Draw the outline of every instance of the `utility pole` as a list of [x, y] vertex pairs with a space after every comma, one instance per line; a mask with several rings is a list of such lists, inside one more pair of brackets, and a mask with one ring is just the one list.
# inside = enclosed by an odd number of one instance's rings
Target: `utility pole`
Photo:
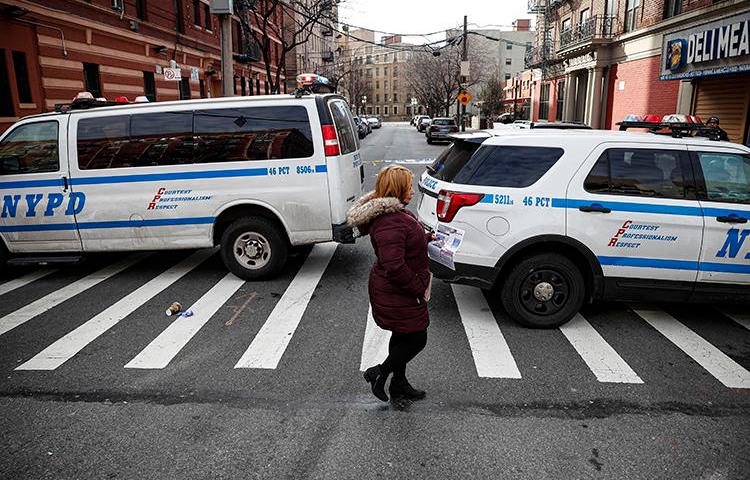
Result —
[[[467, 17], [465, 14], [463, 26], [462, 63], [468, 61], [468, 46], [467, 42], [468, 36], [467, 21]], [[462, 103], [461, 106], [461, 131], [465, 131], [465, 127], [466, 105]], [[463, 90], [468, 82], [468, 77], [461, 75], [461, 84], [462, 82], [461, 90]]]
[[231, 14], [220, 14], [219, 17], [221, 36], [221, 52], [222, 96], [226, 97], [234, 95], [233, 58], [232, 53], [232, 39]]

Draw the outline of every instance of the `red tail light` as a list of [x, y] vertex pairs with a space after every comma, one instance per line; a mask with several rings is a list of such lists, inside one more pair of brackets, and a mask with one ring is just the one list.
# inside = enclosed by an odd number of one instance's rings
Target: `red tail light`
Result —
[[481, 201], [485, 194], [465, 193], [461, 193], [442, 190], [438, 194], [437, 211], [438, 220], [442, 222], [448, 223], [452, 221], [458, 211], [462, 207], [475, 205]]
[[452, 126], [451, 129], [452, 132], [458, 132], [459, 130], [458, 126]]
[[333, 125], [323, 125], [322, 130], [324, 142], [324, 150], [326, 156], [336, 156], [340, 154], [339, 144], [337, 138], [335, 128]]
[[437, 131], [438, 129], [438, 127], [434, 125], [433, 125], [431, 126], [430, 127], [430, 131]]

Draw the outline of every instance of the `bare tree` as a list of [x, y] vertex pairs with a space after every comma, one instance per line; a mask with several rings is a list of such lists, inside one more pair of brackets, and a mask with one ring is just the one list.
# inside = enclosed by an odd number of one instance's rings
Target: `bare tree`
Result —
[[332, 80], [337, 86], [340, 91], [348, 98], [351, 107], [356, 108], [357, 113], [360, 114], [360, 102], [364, 96], [372, 97], [371, 84], [365, 76], [362, 68], [355, 60], [355, 58], [350, 56], [342, 61], [338, 66], [338, 71]]
[[238, 0], [237, 6], [243, 41], [243, 51], [252, 51], [256, 45], [260, 59], [264, 65], [270, 93], [281, 93], [284, 82], [281, 78], [286, 69], [286, 58], [288, 53], [293, 51], [298, 46], [308, 41], [314, 32], [313, 27], [317, 25], [330, 26], [335, 22], [333, 6], [335, 0]]
[[486, 116], [490, 116], [491, 117], [502, 112], [503, 110], [503, 91], [506, 82], [500, 75], [499, 70], [491, 73], [483, 85], [479, 96], [482, 103], [481, 111]]

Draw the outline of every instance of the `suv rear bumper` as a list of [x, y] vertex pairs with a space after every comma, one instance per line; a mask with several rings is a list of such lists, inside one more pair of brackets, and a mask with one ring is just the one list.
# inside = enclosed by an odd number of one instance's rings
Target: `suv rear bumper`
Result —
[[430, 269], [435, 277], [449, 283], [455, 283], [473, 286], [485, 289], [489, 289], [494, 286], [497, 275], [496, 269], [492, 267], [481, 266], [457, 263], [455, 265], [456, 270], [452, 270], [445, 266], [430, 259]]
[[343, 224], [332, 225], [332, 235], [333, 241], [338, 243], [351, 244], [355, 244], [355, 237], [353, 228], [345, 223]]

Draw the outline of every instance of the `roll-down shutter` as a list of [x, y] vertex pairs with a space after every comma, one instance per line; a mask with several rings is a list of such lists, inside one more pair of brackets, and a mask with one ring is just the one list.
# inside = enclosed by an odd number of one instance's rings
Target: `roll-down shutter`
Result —
[[727, 133], [731, 142], [743, 143], [745, 130], [748, 119], [748, 110], [750, 103], [750, 75], [743, 75], [723, 76], [700, 79], [698, 83], [694, 109], [695, 115], [701, 117], [704, 122], [711, 116], [717, 116], [720, 120], [720, 125]]

